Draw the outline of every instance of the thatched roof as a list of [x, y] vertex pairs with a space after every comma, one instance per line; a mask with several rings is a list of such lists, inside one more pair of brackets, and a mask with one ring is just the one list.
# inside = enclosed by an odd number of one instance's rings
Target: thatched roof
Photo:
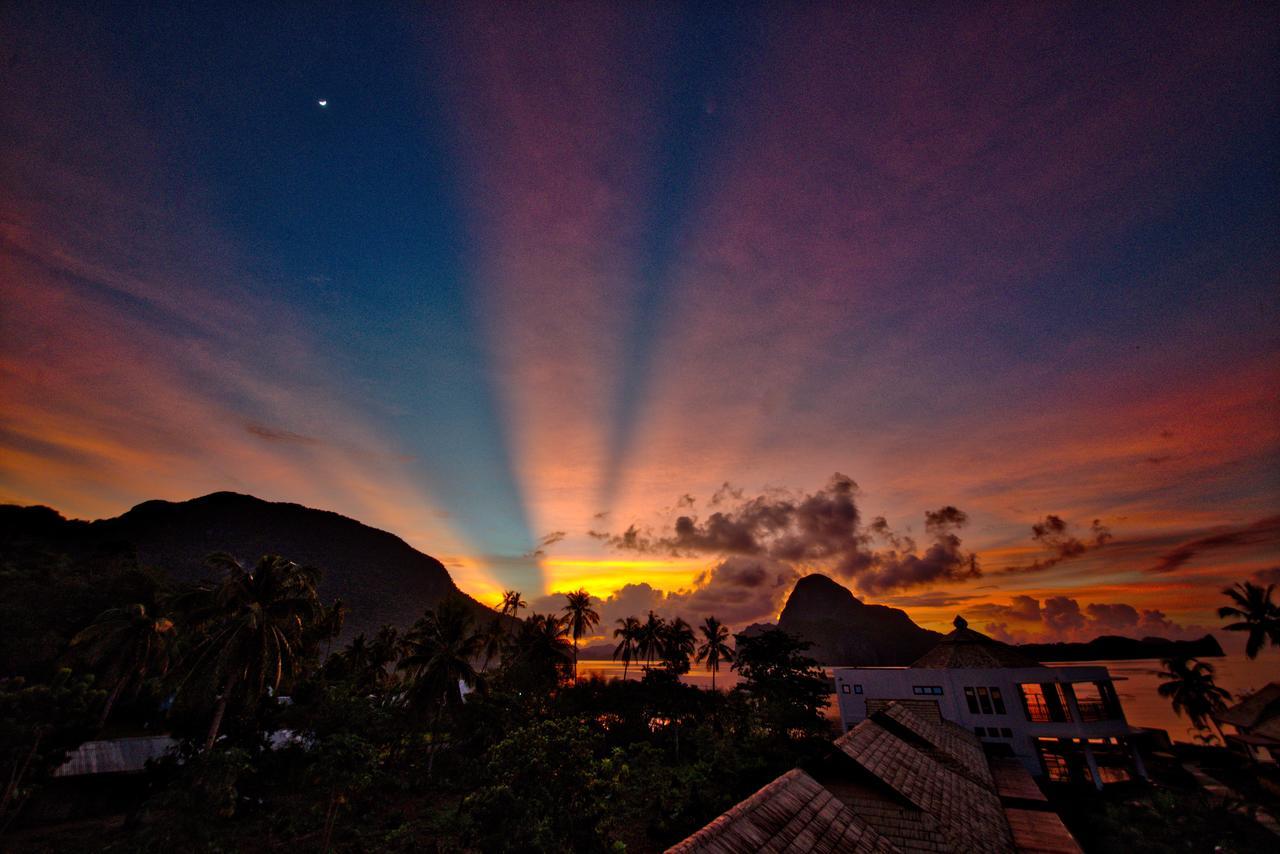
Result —
[[727, 854], [762, 851], [779, 852], [894, 852], [898, 850], [814, 779], [799, 769], [794, 769], [766, 786], [669, 850], [673, 852], [723, 852]]
[[1036, 667], [1041, 665], [1009, 645], [993, 639], [968, 627], [966, 621], [958, 615], [954, 622], [955, 630], [945, 636], [935, 647], [912, 664], [913, 668], [973, 668], [980, 669]]

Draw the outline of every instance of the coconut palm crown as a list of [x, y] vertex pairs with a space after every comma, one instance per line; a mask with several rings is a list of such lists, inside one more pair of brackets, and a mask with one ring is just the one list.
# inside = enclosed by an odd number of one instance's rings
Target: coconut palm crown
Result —
[[1264, 588], [1247, 581], [1222, 590], [1224, 594], [1232, 601], [1232, 605], [1219, 607], [1217, 614], [1221, 619], [1236, 618], [1237, 622], [1224, 626], [1225, 630], [1247, 632], [1246, 652], [1247, 658], [1254, 659], [1266, 643], [1280, 647], [1280, 607], [1271, 600], [1276, 585], [1272, 584]]
[[728, 628], [713, 616], [706, 618], [699, 628], [705, 640], [698, 647], [696, 659], [698, 663], [706, 662], [706, 666], [712, 675], [712, 690], [715, 690], [715, 680], [721, 662], [733, 661], [733, 650], [727, 643], [730, 634]]

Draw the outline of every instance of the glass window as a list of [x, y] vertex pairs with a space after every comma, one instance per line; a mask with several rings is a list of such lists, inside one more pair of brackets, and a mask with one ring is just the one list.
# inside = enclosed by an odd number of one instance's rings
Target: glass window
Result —
[[939, 696], [943, 694], [943, 690], [941, 686], [913, 686], [913, 692], [915, 695], [928, 696]]
[[1048, 779], [1053, 782], [1068, 782], [1070, 778], [1068, 764], [1065, 757], [1055, 753], [1044, 751], [1042, 756], [1046, 769]]
[[971, 714], [979, 714], [979, 708], [974, 688], [972, 687], [965, 687], [964, 692], [968, 708]]
[[1045, 693], [1041, 685], [1033, 683], [1019, 684], [1019, 688], [1022, 698], [1028, 721], [1044, 723], [1053, 720]]
[[1006, 714], [1006, 708], [1002, 696], [1001, 690], [997, 687], [992, 687], [990, 690], [992, 702], [996, 713], [1002, 715]]
[[863, 686], [860, 684], [854, 684], [854, 693], [859, 695], [863, 694]]
[[990, 698], [988, 689], [985, 687], [977, 687], [977, 694], [978, 698], [983, 714], [989, 715], [994, 713]]
[[850, 685], [846, 684], [842, 684], [841, 689], [842, 693], [847, 694], [851, 693], [851, 689]]

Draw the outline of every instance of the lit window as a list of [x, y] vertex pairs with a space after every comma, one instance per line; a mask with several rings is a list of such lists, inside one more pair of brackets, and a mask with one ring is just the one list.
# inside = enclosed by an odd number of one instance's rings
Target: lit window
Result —
[[943, 690], [941, 686], [913, 686], [913, 694], [920, 696], [939, 696], [943, 694]]
[[854, 687], [854, 693], [859, 695], [863, 694], [863, 686], [860, 684], [856, 684], [852, 687]]
[[1070, 778], [1069, 770], [1066, 758], [1055, 753], [1043, 752], [1042, 756], [1045, 766], [1048, 778], [1051, 782], [1068, 782]]
[[1069, 722], [1071, 718], [1061, 685], [1056, 683], [1026, 683], [1018, 686], [1022, 697], [1025, 712], [1029, 721], [1040, 723], [1051, 722]]

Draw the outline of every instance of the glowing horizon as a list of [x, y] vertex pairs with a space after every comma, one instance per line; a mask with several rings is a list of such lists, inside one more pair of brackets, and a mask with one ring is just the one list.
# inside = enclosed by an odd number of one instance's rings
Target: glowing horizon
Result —
[[[5, 29], [30, 35], [14, 50], [12, 98], [0, 105], [0, 502], [49, 504], [70, 517], [112, 517], [149, 498], [181, 500], [224, 489], [330, 509], [402, 537], [445, 563], [459, 587], [487, 603], [509, 587], [533, 601], [583, 585], [612, 609], [714, 605], [749, 621], [774, 614], [796, 573], [829, 571], [867, 598], [941, 629], [962, 608], [1013, 636], [1070, 636], [1106, 625], [1217, 628], [1218, 590], [1229, 583], [1280, 578], [1280, 188], [1270, 153], [1280, 125], [1275, 10], [1173, 5], [1156, 27], [1141, 10], [813, 8], [729, 13], [715, 7], [369, 10], [290, 26], [278, 9], [228, 23], [214, 9], [149, 37], [128, 12], [4, 9]], [[707, 518], [786, 491], [799, 498], [822, 491], [834, 472], [857, 481], [858, 537], [877, 516], [924, 555], [928, 512], [959, 507], [961, 548], [982, 575], [920, 568], [910, 585], [857, 590], [866, 566], [756, 552], [641, 550], [609, 544], [633, 525], [654, 539], [671, 538], [676, 517]], [[1052, 515], [1083, 548], [1058, 560], [1031, 528]]]

